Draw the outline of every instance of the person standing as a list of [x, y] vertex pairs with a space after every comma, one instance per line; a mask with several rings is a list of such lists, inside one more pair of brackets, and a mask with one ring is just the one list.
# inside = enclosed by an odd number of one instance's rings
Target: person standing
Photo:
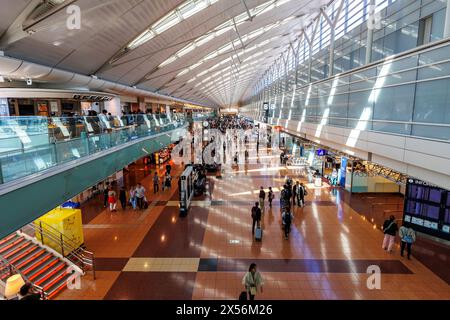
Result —
[[113, 189], [113, 187], [111, 186], [108, 192], [108, 204], [109, 202], [110, 211], [113, 212], [117, 211], [116, 208], [117, 204], [116, 193]]
[[264, 205], [266, 194], [263, 187], [261, 185], [259, 195], [259, 206], [262, 212], [264, 212], [264, 209], [265, 205]]
[[251, 211], [251, 216], [253, 221], [252, 226], [252, 234], [256, 233], [255, 232], [255, 225], [260, 225], [261, 217], [261, 210], [259, 207], [259, 206], [258, 202], [255, 202], [255, 204]]
[[245, 275], [242, 281], [242, 283], [244, 286], [246, 291], [250, 297], [250, 300], [255, 300], [255, 296], [259, 288], [262, 294], [263, 293], [263, 289], [264, 281], [261, 275], [257, 270], [257, 267], [255, 263], [252, 263], [249, 268], [249, 270]]
[[391, 253], [395, 242], [395, 237], [397, 230], [398, 232], [398, 227], [394, 217], [392, 214], [389, 219], [384, 222], [383, 227], [383, 231], [385, 235], [384, 238], [382, 246], [383, 249], [389, 251], [387, 252]]
[[292, 221], [294, 217], [293, 216], [288, 207], [283, 211], [282, 218], [282, 222], [284, 229], [285, 235], [285, 239], [287, 240], [289, 235]]
[[400, 227], [399, 231], [399, 235], [401, 240], [401, 254], [402, 258], [404, 255], [404, 250], [406, 246], [407, 249], [407, 257], [410, 261], [412, 243], [413, 244], [416, 240], [416, 234], [414, 230], [410, 227], [405, 226], [405, 224], [404, 224]]
[[126, 192], [125, 187], [121, 187], [119, 194], [119, 199], [121, 203], [122, 210], [125, 210], [126, 208], [127, 200], [126, 196]]
[[136, 189], [136, 193], [137, 205], [139, 208], [139, 209], [143, 209], [145, 195], [145, 191], [146, 191], [144, 187], [143, 187], [141, 183], [138, 183], [138, 185]]
[[157, 193], [159, 190], [159, 177], [156, 171], [153, 178], [154, 193]]
[[273, 192], [272, 187], [269, 187], [268, 198], [269, 203], [269, 207], [272, 208], [272, 202], [274, 198], [275, 197]]

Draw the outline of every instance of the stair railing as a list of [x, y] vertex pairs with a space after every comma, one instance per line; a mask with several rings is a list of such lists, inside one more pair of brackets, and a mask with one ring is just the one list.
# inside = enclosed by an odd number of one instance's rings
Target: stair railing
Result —
[[3, 280], [2, 282], [3, 275], [7, 275], [6, 279], [14, 275], [19, 274], [26, 283], [30, 283], [31, 286], [33, 291], [40, 294], [42, 300], [48, 300], [48, 296], [46, 292], [45, 292], [43, 288], [33, 283], [18, 269], [7, 260], [1, 256], [0, 257], [0, 284], [2, 284], [6, 289], [6, 284]]
[[58, 245], [62, 256], [70, 261], [80, 268], [85, 273], [92, 270], [94, 280], [96, 279], [95, 264], [95, 258], [93, 253], [78, 245], [74, 241], [51, 226], [41, 221], [38, 223], [32, 223], [23, 227], [20, 231], [34, 237], [45, 246], [47, 241]]

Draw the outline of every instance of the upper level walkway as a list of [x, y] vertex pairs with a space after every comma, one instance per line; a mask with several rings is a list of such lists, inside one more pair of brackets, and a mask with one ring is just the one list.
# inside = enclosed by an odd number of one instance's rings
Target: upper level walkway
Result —
[[179, 140], [185, 131], [186, 123], [183, 116], [179, 115], [131, 115], [119, 117], [101, 115], [92, 117], [49, 118], [43, 117], [0, 117], [0, 237], [7, 235], [90, 187], [96, 184], [140, 158]]

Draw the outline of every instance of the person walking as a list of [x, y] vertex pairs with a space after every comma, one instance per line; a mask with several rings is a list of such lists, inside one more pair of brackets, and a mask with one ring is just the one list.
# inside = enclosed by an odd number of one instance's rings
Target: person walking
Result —
[[154, 193], [156, 194], [159, 190], [159, 177], [156, 171], [154, 174], [153, 181]]
[[251, 300], [255, 300], [255, 297], [257, 293], [258, 289], [260, 289], [260, 292], [263, 293], [263, 290], [264, 280], [260, 273], [257, 271], [257, 267], [255, 263], [252, 263], [249, 268], [249, 270], [245, 275], [243, 278], [242, 283]]
[[136, 189], [136, 193], [137, 205], [139, 208], [139, 209], [143, 209], [145, 195], [145, 191], [146, 191], [144, 187], [143, 187], [141, 183], [138, 183], [138, 185]]
[[282, 217], [282, 222], [284, 229], [285, 235], [285, 239], [287, 240], [289, 235], [292, 221], [294, 217], [290, 211], [290, 208], [286, 208], [283, 212]]
[[262, 212], [263, 213], [264, 213], [264, 209], [265, 205], [264, 205], [266, 194], [263, 187], [261, 185], [259, 195], [259, 206]]
[[389, 219], [384, 222], [383, 227], [383, 231], [385, 235], [384, 238], [382, 246], [383, 249], [389, 251], [387, 252], [391, 253], [395, 242], [395, 237], [397, 230], [398, 232], [398, 227], [394, 217], [392, 214]]
[[119, 199], [121, 203], [122, 210], [126, 210], [127, 203], [126, 192], [125, 187], [121, 187], [119, 194]]
[[[297, 196], [299, 189], [300, 186], [298, 180], [294, 186], [293, 185], [292, 194], [293, 192], [292, 200], [293, 208], [296, 204]], [[297, 200], [297, 205], [299, 205], [298, 201]]]
[[275, 196], [274, 197], [274, 193], [271, 186], [270, 188], [269, 186], [268, 199], [269, 203], [269, 207], [272, 208], [272, 202]]
[[165, 187], [168, 189], [172, 188], [171, 187], [172, 177], [171, 177], [169, 172], [166, 172], [165, 178], [164, 182], [165, 180]]
[[116, 208], [117, 204], [116, 193], [113, 189], [113, 187], [111, 186], [108, 192], [108, 200], [110, 211], [113, 212], [117, 211]]
[[136, 210], [137, 206], [136, 191], [136, 187], [134, 186], [132, 186], [129, 192], [130, 201], [131, 207], [132, 205], [133, 210]]
[[109, 187], [109, 182], [106, 182], [106, 183], [103, 190], [104, 198], [104, 208], [106, 208], [108, 203], [108, 199]]
[[251, 211], [251, 216], [253, 221], [252, 226], [252, 234], [256, 233], [255, 232], [255, 226], [258, 225], [258, 226], [260, 225], [261, 217], [261, 210], [259, 207], [259, 206], [258, 202], [255, 202], [255, 204]]
[[404, 224], [400, 227], [399, 231], [399, 235], [401, 240], [401, 255], [403, 258], [404, 254], [405, 246], [407, 249], [407, 257], [410, 261], [412, 243], [413, 244], [416, 240], [416, 234], [414, 230], [410, 227], [405, 226], [405, 224]]
[[303, 183], [300, 183], [300, 186], [298, 187], [297, 194], [298, 200], [297, 202], [299, 206], [304, 207], [305, 205], [305, 197], [307, 194], [306, 188], [305, 187]]

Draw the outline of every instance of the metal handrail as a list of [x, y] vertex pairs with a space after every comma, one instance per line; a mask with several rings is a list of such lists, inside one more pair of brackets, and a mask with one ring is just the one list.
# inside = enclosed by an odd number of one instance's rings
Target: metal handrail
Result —
[[83, 273], [89, 270], [92, 270], [94, 279], [96, 278], [95, 265], [95, 258], [94, 253], [87, 250], [76, 244], [69, 238], [60, 232], [49, 225], [39, 220], [39, 225], [34, 224], [36, 223], [31, 223], [22, 228], [20, 232], [23, 232], [23, 229], [30, 228], [34, 233], [34, 235], [39, 234], [40, 237], [40, 241], [44, 246], [46, 238], [53, 242], [59, 243], [61, 247], [61, 254], [63, 257], [68, 259], [82, 269]]
[[[18, 269], [7, 260], [0, 255], [0, 272], [3, 270], [8, 270], [9, 274], [9, 276], [11, 276], [15, 274], [19, 274], [25, 282], [30, 283], [31, 287], [35, 290], [33, 291], [39, 292], [40, 295], [43, 300], [48, 300], [48, 296], [43, 287], [41, 287], [33, 283]], [[1, 280], [0, 278], [0, 282], [2, 282]]]

